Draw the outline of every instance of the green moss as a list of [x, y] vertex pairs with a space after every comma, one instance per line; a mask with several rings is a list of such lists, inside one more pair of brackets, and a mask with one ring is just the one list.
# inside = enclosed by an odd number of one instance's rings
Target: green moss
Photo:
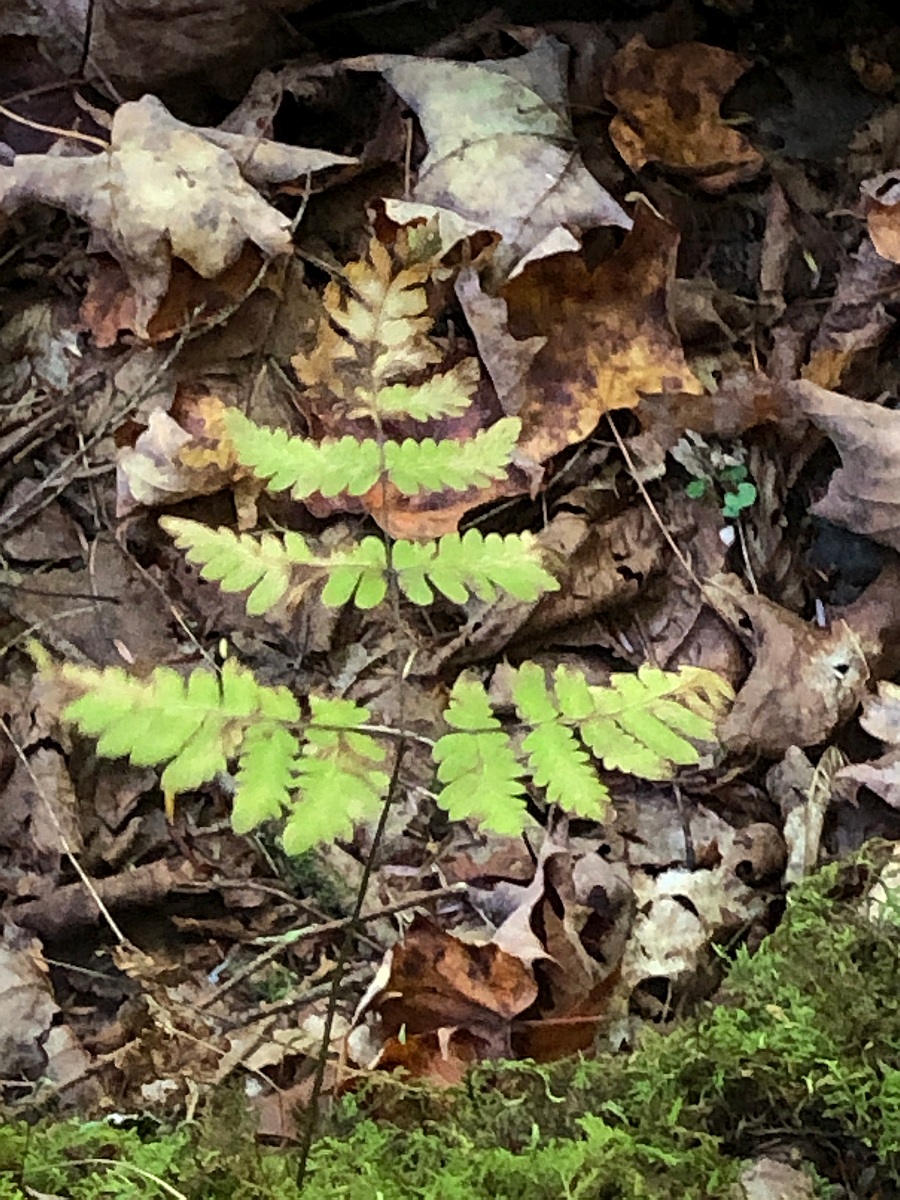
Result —
[[[830, 1182], [866, 1180], [867, 1193], [897, 1194], [900, 1187], [900, 985], [896, 926], [874, 924], [865, 917], [865, 893], [892, 848], [874, 845], [857, 863], [829, 868], [793, 892], [781, 927], [754, 956], [739, 952], [719, 1000], [666, 1036], [649, 1031], [634, 1054], [572, 1060], [548, 1066], [520, 1063], [483, 1066], [456, 1092], [438, 1092], [390, 1077], [336, 1107], [316, 1145], [304, 1197], [397, 1200], [575, 1199], [607, 1200], [730, 1199], [744, 1162], [778, 1144], [796, 1147], [819, 1172], [817, 1195], [831, 1196]], [[14, 1121], [0, 1129], [0, 1200], [28, 1195], [23, 1189], [73, 1197], [185, 1196], [188, 1200], [287, 1200], [296, 1196], [293, 1155], [257, 1148], [250, 1129], [236, 1137], [243, 1102], [238, 1094], [217, 1096], [200, 1124], [149, 1138], [96, 1123], [42, 1124], [31, 1130]], [[112, 1158], [118, 1167], [88, 1161]]]

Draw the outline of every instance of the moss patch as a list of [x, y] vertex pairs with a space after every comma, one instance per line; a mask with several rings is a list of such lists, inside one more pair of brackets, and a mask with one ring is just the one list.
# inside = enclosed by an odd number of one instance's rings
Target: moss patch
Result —
[[[648, 1032], [636, 1053], [536, 1067], [532, 1064], [496, 1064], [475, 1071], [464, 1089], [441, 1093], [389, 1079], [336, 1107], [315, 1147], [305, 1197], [398, 1200], [574, 1199], [611, 1200], [730, 1197], [745, 1161], [779, 1146], [798, 1149], [810, 1166], [819, 1196], [839, 1195], [832, 1185], [866, 1186], [868, 1194], [897, 1194], [900, 1183], [900, 961], [898, 926], [866, 918], [866, 894], [893, 848], [875, 845], [854, 863], [830, 867], [792, 893], [784, 922], [754, 956], [739, 952], [718, 1002], [667, 1035]], [[182, 1195], [194, 1200], [295, 1197], [293, 1155], [256, 1147], [250, 1130], [235, 1137], [235, 1096], [214, 1100], [201, 1123], [147, 1138], [99, 1123], [7, 1124], [0, 1129], [0, 1200], [26, 1196], [25, 1189], [77, 1198]]]

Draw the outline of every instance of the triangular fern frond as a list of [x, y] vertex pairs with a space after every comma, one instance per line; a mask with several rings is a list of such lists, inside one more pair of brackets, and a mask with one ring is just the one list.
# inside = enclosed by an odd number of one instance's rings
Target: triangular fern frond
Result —
[[331, 842], [340, 837], [350, 838], [355, 824], [377, 818], [391, 779], [381, 766], [387, 756], [384, 747], [363, 728], [370, 717], [369, 711], [348, 700], [310, 697], [312, 722], [305, 729], [306, 741], [295, 769], [301, 795], [295, 802], [285, 827], [282, 840], [287, 854], [298, 854], [321, 842]]
[[493, 713], [485, 690], [479, 682], [460, 676], [454, 685], [444, 719], [455, 732], [443, 735], [434, 746], [433, 757], [438, 766], [438, 780], [444, 785], [437, 800], [453, 820], [472, 818], [498, 833], [513, 835], [521, 833], [527, 821], [527, 810], [525, 804], [524, 769], [518, 761], [511, 743]]
[[523, 601], [531, 602], [545, 592], [558, 590], [559, 584], [542, 565], [538, 543], [529, 533], [502, 536], [494, 532], [486, 536], [472, 528], [463, 535], [449, 533], [436, 541], [421, 543], [399, 541], [394, 545], [393, 560], [400, 588], [415, 604], [428, 605], [434, 600], [433, 587], [454, 603], [465, 604], [470, 591], [483, 600], [493, 602], [499, 590]]
[[239, 463], [253, 472], [273, 492], [290, 489], [294, 499], [305, 499], [317, 493], [330, 498], [342, 493], [357, 496], [367, 493], [383, 476], [403, 494], [413, 496], [424, 490], [435, 492], [481, 488], [506, 477], [520, 429], [518, 418], [502, 418], [464, 443], [449, 439], [436, 442], [432, 439], [386, 442], [383, 447], [372, 439], [358, 440], [349, 435], [337, 440], [316, 441], [288, 435], [285, 430], [259, 427], [235, 409], [228, 414], [227, 423]]
[[185, 679], [170, 667], [157, 667], [147, 679], [132, 678], [119, 668], [100, 670], [67, 664], [58, 669], [64, 683], [81, 694], [62, 713], [63, 719], [98, 739], [97, 752], [106, 757], [128, 756], [135, 765], [167, 764], [160, 783], [168, 796], [195, 789], [226, 768], [228, 759], [239, 751], [247, 730], [255, 723], [288, 724], [299, 719], [299, 708], [295, 699], [284, 687], [270, 688], [257, 682], [252, 673], [234, 660], [226, 660], [220, 676], [204, 668], [197, 668]]

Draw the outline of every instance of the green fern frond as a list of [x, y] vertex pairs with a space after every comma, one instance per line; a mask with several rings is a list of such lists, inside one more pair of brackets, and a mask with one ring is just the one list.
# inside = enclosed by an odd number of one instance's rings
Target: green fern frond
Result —
[[246, 833], [267, 821], [279, 819], [292, 805], [292, 793], [296, 790], [300, 749], [297, 736], [282, 725], [270, 722], [261, 722], [247, 729], [240, 750], [231, 818], [234, 831], [239, 834]]
[[170, 667], [157, 667], [147, 679], [134, 679], [119, 668], [100, 670], [67, 664], [59, 668], [62, 681], [82, 694], [66, 706], [61, 718], [98, 739], [97, 752], [103, 757], [128, 757], [134, 764], [147, 766], [167, 763], [160, 782], [167, 796], [195, 789], [226, 768], [228, 760], [239, 752], [249, 727], [260, 722], [282, 724], [299, 720], [297, 700], [283, 687], [271, 688], [259, 683], [251, 672], [232, 659], [225, 662], [220, 677], [205, 668], [197, 668], [185, 679]]
[[438, 780], [444, 785], [437, 800], [453, 820], [472, 818], [498, 833], [512, 835], [521, 833], [527, 823], [527, 810], [525, 804], [524, 769], [518, 761], [511, 743], [493, 713], [485, 690], [479, 682], [461, 676], [455, 681], [444, 720], [455, 732], [443, 735], [434, 746], [433, 757], [438, 766]]
[[202, 578], [218, 581], [223, 591], [231, 593], [252, 589], [247, 601], [247, 612], [252, 615], [263, 615], [285, 598], [296, 603], [312, 584], [322, 579], [327, 579], [322, 595], [323, 603], [338, 608], [352, 598], [358, 608], [367, 609], [379, 604], [386, 594], [387, 561], [384, 543], [373, 537], [367, 537], [357, 544], [322, 555], [317, 554], [301, 535], [291, 532], [279, 536], [271, 533], [238, 535], [226, 528], [213, 530], [203, 524], [179, 518], [162, 518], [160, 524], [186, 554], [188, 561], [199, 566]]
[[[385, 545], [379, 538], [366, 537], [356, 544], [319, 555], [300, 534], [237, 534], [226, 528], [213, 530], [203, 524], [180, 518], [162, 518], [160, 522], [204, 579], [216, 581], [228, 593], [250, 591], [246, 610], [252, 615], [265, 614], [286, 597], [292, 602], [299, 600], [314, 581], [327, 579], [320, 599], [329, 607], [339, 607], [352, 600], [359, 609], [373, 608], [384, 600], [387, 590], [388, 563]], [[537, 541], [529, 534], [503, 536], [470, 530], [465, 535], [451, 534], [423, 544], [402, 540], [394, 544], [393, 563], [401, 590], [416, 604], [427, 605], [434, 600], [434, 587], [454, 603], [465, 604], [471, 592], [486, 601], [494, 601], [499, 590], [524, 601], [532, 601], [545, 592], [558, 589], [557, 582], [542, 565]]]
[[465, 604], [471, 591], [480, 599], [491, 602], [496, 599], [498, 591], [505, 592], [522, 601], [532, 602], [545, 592], [558, 590], [559, 584], [541, 563], [539, 546], [533, 536], [527, 533], [502, 536], [494, 532], [485, 536], [475, 529], [469, 529], [464, 535], [448, 534], [435, 541], [420, 543], [399, 540], [394, 546], [393, 561], [400, 588], [415, 604], [428, 605], [434, 600], [433, 587], [454, 603]]
[[588, 755], [562, 716], [556, 699], [550, 695], [543, 669], [535, 663], [523, 663], [516, 673], [513, 685], [513, 696], [520, 719], [532, 730], [524, 739], [523, 750], [528, 756], [528, 765], [535, 784], [544, 789], [548, 802], [560, 805], [565, 811], [584, 818], [603, 820], [609, 795], [605, 785], [600, 781]]
[[[697, 764], [701, 756], [695, 742], [716, 741], [716, 723], [733, 695], [727, 682], [715, 673], [694, 667], [682, 667], [676, 672], [667, 672], [645, 664], [636, 674], [615, 674], [607, 687], [590, 687], [589, 692], [593, 705], [593, 714], [579, 723], [580, 736], [606, 767], [653, 780], [670, 778], [677, 766]], [[581, 681], [577, 677], [564, 683], [564, 695], [579, 695]], [[583, 711], [583, 697], [578, 698], [578, 712]], [[559, 676], [566, 673], [562, 667], [557, 673], [557, 696]]]
[[351, 838], [355, 823], [377, 819], [391, 778], [381, 767], [386, 755], [384, 747], [363, 728], [370, 715], [368, 710], [344, 699], [310, 697], [311, 721], [305, 729], [306, 741], [295, 767], [300, 796], [294, 803], [281, 838], [287, 854], [299, 854], [322, 842], [332, 842], [339, 837]]
[[[477, 359], [469, 358], [463, 360], [450, 370], [434, 376], [415, 386], [404, 383], [396, 383], [380, 389], [375, 399], [375, 408], [385, 418], [402, 416], [423, 422], [447, 416], [452, 417], [461, 415], [471, 405], [473, 394], [480, 380], [480, 367]], [[368, 409], [350, 410], [350, 416], [368, 415]]]
[[318, 442], [288, 435], [285, 430], [259, 427], [235, 409], [225, 417], [239, 463], [263, 481], [268, 490], [275, 492], [290, 489], [294, 499], [305, 499], [317, 492], [328, 498], [344, 493], [354, 496], [366, 494], [383, 475], [404, 495], [416, 495], [422, 491], [464, 491], [474, 487], [482, 488], [506, 476], [521, 426], [518, 418], [503, 418], [465, 443], [454, 439], [388, 442], [381, 447], [373, 439], [358, 440], [350, 436]]

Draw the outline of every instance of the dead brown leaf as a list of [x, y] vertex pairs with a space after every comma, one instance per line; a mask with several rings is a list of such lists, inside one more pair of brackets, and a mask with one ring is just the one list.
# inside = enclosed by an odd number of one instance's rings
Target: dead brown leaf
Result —
[[827, 494], [811, 508], [816, 514], [892, 548], [900, 550], [900, 413], [829, 391], [805, 380], [789, 385], [788, 389], [805, 415], [834, 442], [841, 456], [842, 466], [832, 476]]
[[479, 1058], [509, 1057], [511, 1021], [533, 1003], [538, 993], [532, 970], [525, 962], [495, 945], [463, 942], [425, 918], [417, 917], [402, 941], [390, 950], [368, 1007], [381, 1015], [388, 1053], [395, 1053], [394, 1043], [403, 1035], [407, 1037], [460, 1029], [480, 1040]]
[[706, 191], [721, 192], [736, 183], [752, 179], [762, 168], [764, 159], [744, 135], [724, 122], [719, 110], [722, 99], [751, 65], [746, 59], [718, 47], [692, 42], [657, 50], [650, 47], [640, 34], [623, 47], [608, 66], [604, 92], [619, 110], [610, 125], [610, 137], [629, 166], [636, 171], [649, 162], [659, 162], [666, 168], [691, 175]]
[[141, 337], [148, 335], [148, 324], [169, 289], [173, 259], [180, 259], [206, 280], [219, 276], [237, 260], [247, 240], [255, 244], [266, 258], [285, 254], [291, 249], [290, 220], [269, 205], [255, 189], [258, 184], [281, 182], [350, 159], [207, 128], [196, 128], [175, 119], [155, 96], [121, 104], [113, 119], [109, 151], [89, 156], [20, 155], [12, 167], [0, 167], [0, 209], [9, 213], [24, 204], [37, 201], [61, 207], [88, 222], [99, 245], [111, 252], [121, 265], [135, 294], [134, 326]]
[[525, 396], [519, 412], [523, 423], [520, 451], [537, 462], [544, 462], [564, 448], [589, 437], [604, 414], [616, 409], [638, 407], [643, 395], [663, 392], [701, 394], [702, 386], [686, 364], [682, 348], [667, 318], [667, 291], [674, 274], [679, 233], [645, 204], [638, 205], [634, 226], [618, 251], [591, 271], [580, 255], [566, 254], [531, 264], [502, 290], [509, 307], [510, 327], [516, 338], [547, 337], [547, 343], [536, 355], [525, 382]]
[[256, 521], [252, 500], [262, 490], [261, 485], [254, 483], [249, 471], [239, 465], [232, 440], [225, 426], [226, 405], [217, 397], [202, 390], [182, 388], [177, 396], [171, 414], [161, 408], [151, 412], [147, 429], [138, 436], [133, 447], [122, 447], [117, 456], [117, 516], [126, 516], [138, 508], [172, 504], [191, 497], [209, 495], [234, 484], [239, 490], [238, 507], [250, 526]]
[[791, 746], [810, 747], [827, 741], [840, 723], [852, 715], [864, 694], [869, 671], [859, 639], [845, 622], [836, 620], [828, 630], [812, 625], [764, 597], [748, 594], [734, 576], [718, 576], [704, 589], [710, 603], [737, 631], [746, 633], [747, 621], [752, 629], [750, 640], [755, 663], [719, 733], [723, 744], [735, 752], [752, 752], [780, 759]]
[[868, 695], [863, 700], [863, 712], [860, 718], [860, 724], [869, 734], [891, 747], [880, 758], [868, 763], [859, 763], [846, 766], [839, 772], [839, 778], [868, 788], [893, 807], [900, 808], [900, 686], [888, 681], [879, 681], [876, 695]]
[[456, 220], [457, 234], [444, 233], [444, 247], [455, 236], [482, 230], [494, 230], [502, 239], [495, 265], [502, 276], [524, 259], [576, 249], [580, 243], [570, 230], [603, 225], [630, 226], [629, 216], [583, 165], [568, 114], [565, 94], [569, 49], [553, 37], [545, 37], [524, 54], [510, 59], [461, 62], [406, 56], [376, 56], [349, 64], [379, 71], [419, 116], [428, 146], [410, 201], [388, 201], [387, 213], [401, 224], [437, 213]]

